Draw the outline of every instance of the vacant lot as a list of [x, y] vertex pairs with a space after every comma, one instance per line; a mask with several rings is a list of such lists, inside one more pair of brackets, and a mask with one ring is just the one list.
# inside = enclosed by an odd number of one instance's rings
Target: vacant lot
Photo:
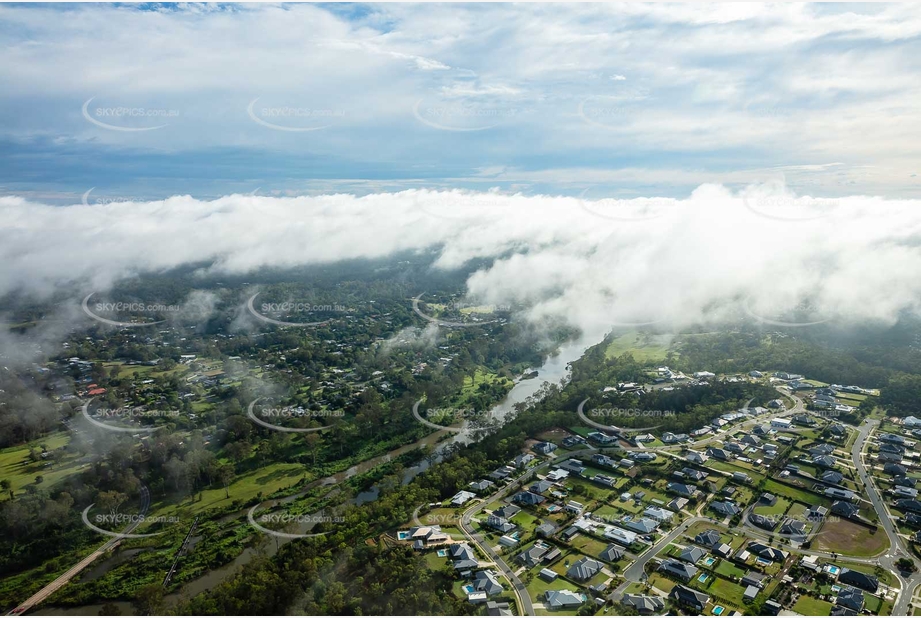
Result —
[[841, 519], [837, 521], [827, 521], [822, 527], [813, 544], [813, 548], [820, 551], [832, 552], [847, 555], [863, 557], [875, 556], [890, 547], [885, 532], [879, 529], [872, 535], [870, 529], [848, 520]]
[[791, 610], [805, 616], [828, 616], [832, 608], [832, 604], [809, 596], [801, 595]]

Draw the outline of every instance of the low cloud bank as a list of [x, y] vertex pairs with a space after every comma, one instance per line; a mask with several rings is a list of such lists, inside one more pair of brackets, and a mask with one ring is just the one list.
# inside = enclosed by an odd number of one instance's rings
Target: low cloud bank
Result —
[[234, 195], [207, 202], [183, 195], [156, 202], [132, 202], [56, 207], [15, 197], [0, 198], [0, 296], [14, 293], [42, 297], [65, 285], [83, 285], [88, 290], [103, 290], [124, 277], [206, 262], [210, 273], [246, 273], [262, 267], [289, 267], [355, 258], [379, 258], [401, 251], [440, 247], [436, 268], [453, 269], [477, 258], [493, 258], [491, 265], [472, 274], [468, 281], [469, 298], [488, 304], [523, 306], [529, 320], [561, 319], [592, 333], [609, 327], [667, 323], [674, 327], [747, 315], [770, 322], [873, 321], [894, 322], [903, 312], [918, 313], [921, 296], [921, 206], [920, 201], [858, 196], [829, 200], [793, 195], [781, 185], [752, 186], [736, 194], [719, 185], [702, 185], [686, 199], [591, 200], [578, 198], [416, 190], [359, 197], [348, 195], [286, 198]]

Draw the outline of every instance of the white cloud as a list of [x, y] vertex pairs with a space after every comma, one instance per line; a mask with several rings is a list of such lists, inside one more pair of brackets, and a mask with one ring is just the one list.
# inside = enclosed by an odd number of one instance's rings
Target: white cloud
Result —
[[829, 200], [795, 196], [778, 184], [750, 187], [737, 195], [718, 185], [703, 185], [684, 200], [603, 200], [585, 204], [576, 198], [489, 193], [412, 191], [388, 194], [277, 198], [235, 195], [208, 202], [180, 196], [157, 202], [52, 207], [16, 198], [0, 198], [0, 258], [6, 264], [0, 276], [0, 294], [20, 290], [41, 293], [76, 282], [89, 290], [101, 290], [121, 278], [193, 263], [211, 263], [213, 272], [246, 273], [265, 266], [282, 267], [386, 256], [398, 251], [442, 247], [435, 266], [451, 269], [477, 258], [495, 258], [493, 264], [474, 273], [468, 281], [470, 297], [495, 305], [524, 304], [527, 320], [562, 319], [592, 332], [604, 326], [664, 320], [677, 326], [741, 314], [743, 300], [765, 317], [778, 316], [808, 299], [821, 315], [844, 320], [895, 320], [901, 310], [918, 312], [921, 295], [921, 221], [917, 201], [855, 196]]

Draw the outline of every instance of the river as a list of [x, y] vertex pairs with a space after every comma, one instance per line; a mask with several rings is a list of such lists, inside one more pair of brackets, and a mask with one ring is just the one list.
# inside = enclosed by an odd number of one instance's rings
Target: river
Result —
[[[536, 393], [544, 381], [557, 384], [568, 377], [570, 363], [580, 358], [589, 347], [599, 342], [601, 337], [584, 336], [579, 339], [563, 345], [540, 366], [536, 378], [519, 380], [502, 401], [490, 410], [490, 416], [500, 421], [506, 420], [516, 405], [523, 402]], [[231, 576], [241, 567], [253, 559], [260, 551], [270, 556], [291, 539], [268, 537], [258, 548], [247, 548], [231, 562], [183, 585], [179, 591], [166, 595], [165, 602], [170, 605], [197, 595], [214, 587]], [[362, 462], [345, 471], [308, 484], [308, 489], [320, 485], [335, 485], [353, 476], [366, 472], [403, 454], [420, 447], [438, 445], [431, 459], [439, 462], [438, 451], [445, 446], [462, 438], [456, 434], [452, 440], [440, 440], [448, 431], [437, 431], [413, 443], [402, 446], [383, 455]], [[47, 607], [31, 613], [45, 615], [98, 615], [102, 604], [72, 607]], [[407, 483], [433, 464], [427, 459], [407, 468], [402, 479], [403, 485]], [[356, 495], [352, 503], [361, 504], [375, 500], [378, 495], [377, 487]], [[126, 615], [133, 615], [133, 606], [128, 602], [115, 602], [116, 606]], [[299, 493], [281, 500], [265, 503], [265, 507], [295, 499]], [[116, 555], [106, 559], [109, 568], [121, 563]], [[105, 571], [98, 567], [90, 571], [94, 579], [100, 577]], [[306, 533], [309, 527], [303, 527], [297, 533]], [[231, 516], [235, 517], [245, 514], [245, 510]]]

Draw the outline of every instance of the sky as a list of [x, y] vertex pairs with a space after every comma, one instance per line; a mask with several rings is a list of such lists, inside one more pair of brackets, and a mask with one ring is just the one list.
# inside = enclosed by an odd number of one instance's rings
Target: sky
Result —
[[921, 8], [909, 5], [433, 5], [78, 5], [0, 5], [0, 204], [0, 299], [49, 298], [62, 289], [76, 296], [57, 322], [49, 318], [43, 340], [53, 340], [83, 316], [79, 299], [131, 278], [193, 264], [204, 273], [239, 273], [416, 252], [436, 252], [434, 268], [450, 270], [478, 264], [465, 283], [471, 301], [515, 308], [515, 317], [536, 324], [567, 323], [599, 338], [612, 327], [672, 329], [751, 318], [769, 326], [893, 324], [907, 314], [921, 317], [921, 203], [918, 196]]
[[461, 189], [528, 195], [603, 197], [688, 197], [702, 184], [718, 184], [737, 191], [752, 184], [781, 182], [798, 195], [828, 198], [861, 195], [906, 198], [919, 195], [921, 9], [911, 5], [679, 5], [634, 3], [621, 5], [394, 4], [250, 5], [0, 5], [0, 194], [57, 205], [166, 198], [178, 194], [208, 200], [231, 194], [281, 196]]

